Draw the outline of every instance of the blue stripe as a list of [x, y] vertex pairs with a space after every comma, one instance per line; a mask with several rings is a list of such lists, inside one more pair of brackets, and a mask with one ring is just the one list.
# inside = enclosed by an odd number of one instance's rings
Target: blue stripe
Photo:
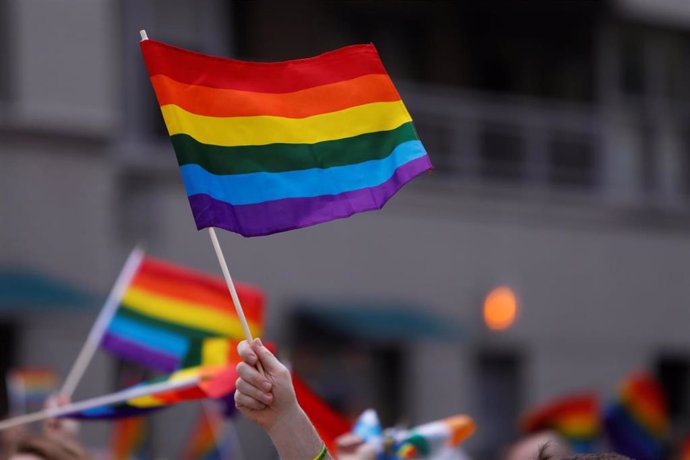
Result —
[[142, 344], [147, 347], [164, 354], [176, 357], [180, 359], [186, 355], [189, 345], [187, 338], [173, 333], [149, 326], [135, 320], [116, 315], [111, 322], [108, 328], [108, 332], [131, 342], [137, 342]]
[[334, 167], [323, 169], [319, 168], [275, 173], [265, 172], [229, 175], [215, 175], [194, 164], [183, 165], [180, 169], [188, 196], [203, 194], [233, 205], [245, 205], [290, 198], [300, 198], [327, 195], [335, 195], [360, 189], [378, 186], [391, 178], [397, 168], [411, 161], [426, 155], [426, 151], [420, 141], [415, 140], [400, 143], [388, 157], [378, 160], [368, 161], [352, 165]]

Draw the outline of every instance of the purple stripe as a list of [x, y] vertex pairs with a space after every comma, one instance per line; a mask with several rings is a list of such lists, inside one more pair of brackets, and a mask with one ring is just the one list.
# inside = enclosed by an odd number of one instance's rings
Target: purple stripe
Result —
[[351, 191], [336, 195], [324, 195], [315, 197], [283, 199], [256, 204], [235, 206], [203, 194], [191, 195], [189, 199], [198, 230], [209, 227], [216, 227], [237, 233], [247, 237], [266, 235], [314, 225], [336, 219], [348, 217], [356, 213], [379, 209], [403, 186], [418, 175], [433, 168], [427, 155], [398, 167], [392, 178], [378, 186]]
[[60, 417], [61, 418], [67, 418], [83, 420], [109, 420], [144, 415], [154, 411], [169, 407], [168, 405], [164, 405], [144, 408], [132, 406], [125, 404], [110, 406], [102, 406], [89, 410], [81, 411], [70, 413]]
[[125, 340], [107, 332], [101, 343], [101, 347], [113, 353], [126, 360], [138, 363], [148, 368], [152, 368], [164, 372], [172, 372], [178, 369], [180, 362], [176, 357], [156, 351], [139, 344]]

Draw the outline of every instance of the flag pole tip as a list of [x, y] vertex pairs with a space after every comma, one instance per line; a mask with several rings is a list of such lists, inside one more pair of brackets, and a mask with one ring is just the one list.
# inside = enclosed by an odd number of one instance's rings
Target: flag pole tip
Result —
[[143, 29], [139, 31], [141, 39], [141, 41], [148, 40], [148, 37], [145, 29]]

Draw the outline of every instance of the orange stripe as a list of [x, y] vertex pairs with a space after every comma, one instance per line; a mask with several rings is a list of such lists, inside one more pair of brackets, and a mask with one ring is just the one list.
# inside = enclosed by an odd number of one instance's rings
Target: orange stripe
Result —
[[[234, 307], [229, 293], [226, 286], [217, 289], [210, 286], [197, 283], [193, 280], [186, 282], [184, 280], [162, 277], [150, 272], [140, 271], [129, 287], [144, 290], [156, 295], [160, 295], [207, 306], [211, 309], [234, 313]], [[236, 288], [247, 319], [254, 322], [261, 323], [263, 315], [262, 307], [264, 299], [258, 290], [236, 283]]]
[[153, 75], [151, 80], [161, 107], [167, 105], [176, 105], [193, 114], [217, 117], [270, 116], [292, 118], [303, 118], [343, 110], [351, 107], [378, 102], [390, 102], [401, 100], [388, 75], [371, 74], [340, 82], [318, 86], [303, 90], [279, 94], [215, 88], [181, 83], [163, 75]]

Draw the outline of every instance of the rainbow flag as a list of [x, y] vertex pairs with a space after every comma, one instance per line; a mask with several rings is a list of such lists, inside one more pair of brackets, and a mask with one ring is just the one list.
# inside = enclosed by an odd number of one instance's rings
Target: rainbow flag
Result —
[[221, 460], [227, 457], [227, 451], [229, 447], [227, 443], [228, 440], [223, 431], [223, 426], [224, 420], [222, 414], [209, 408], [204, 408], [200, 411], [196, 425], [193, 429], [186, 448], [182, 452], [181, 460]]
[[[81, 410], [77, 410], [62, 415], [60, 417], [82, 419], [113, 419], [143, 415], [156, 410], [172, 405], [195, 400], [214, 398], [220, 398], [234, 391], [234, 387], [237, 376], [234, 363], [226, 366], [201, 366], [180, 370], [164, 378], [157, 379], [131, 387], [111, 395], [115, 397], [122, 396], [123, 402], [102, 405], [97, 407]], [[153, 384], [164, 382], [176, 382], [183, 383], [189, 380], [193, 382], [177, 388], [158, 392], [148, 396], [138, 396], [126, 397], [134, 391], [142, 390]]]
[[636, 373], [625, 379], [620, 386], [617, 399], [607, 407], [604, 416], [604, 422], [609, 439], [616, 452], [641, 460], [655, 460], [663, 458], [667, 452], [670, 435], [670, 423], [664, 394], [660, 386], [653, 377], [645, 373]]
[[115, 421], [113, 424], [110, 445], [110, 460], [129, 460], [136, 457], [137, 452], [141, 449], [146, 431], [146, 417], [132, 417]]
[[[244, 337], [240, 322], [237, 316], [225, 283], [222, 279], [149, 257], [145, 257], [124, 294], [119, 308], [108, 326], [101, 342], [101, 347], [125, 359], [162, 372], [171, 372], [180, 368], [198, 365], [202, 360], [204, 340], [212, 338], [236, 339]], [[262, 330], [264, 297], [261, 291], [248, 285], [235, 284], [248, 322], [253, 334], [261, 335]]]
[[397, 457], [403, 459], [436, 458], [442, 454], [446, 455], [454, 450], [465, 440], [475, 432], [475, 423], [470, 417], [463, 415], [458, 415], [433, 422], [423, 424], [413, 428], [398, 441], [399, 447], [397, 451]]
[[585, 393], [565, 396], [549, 402], [523, 415], [519, 423], [522, 430], [527, 433], [532, 433], [544, 430], [553, 430], [560, 434], [571, 446], [577, 453], [589, 453], [594, 451], [595, 444], [601, 434], [600, 411], [599, 399], [596, 394]]
[[406, 183], [432, 167], [429, 158], [414, 129], [411, 118], [372, 44], [349, 46], [306, 59], [269, 63], [248, 62], [203, 55], [152, 40], [143, 40], [140, 46], [178, 161], [197, 228], [218, 227], [247, 236], [265, 235], [309, 226], [380, 208]]
[[36, 368], [23, 368], [10, 370], [7, 374], [6, 379], [9, 405], [11, 413], [23, 413], [30, 412], [41, 409], [50, 395], [57, 391], [59, 380], [57, 375], [52, 370]]

